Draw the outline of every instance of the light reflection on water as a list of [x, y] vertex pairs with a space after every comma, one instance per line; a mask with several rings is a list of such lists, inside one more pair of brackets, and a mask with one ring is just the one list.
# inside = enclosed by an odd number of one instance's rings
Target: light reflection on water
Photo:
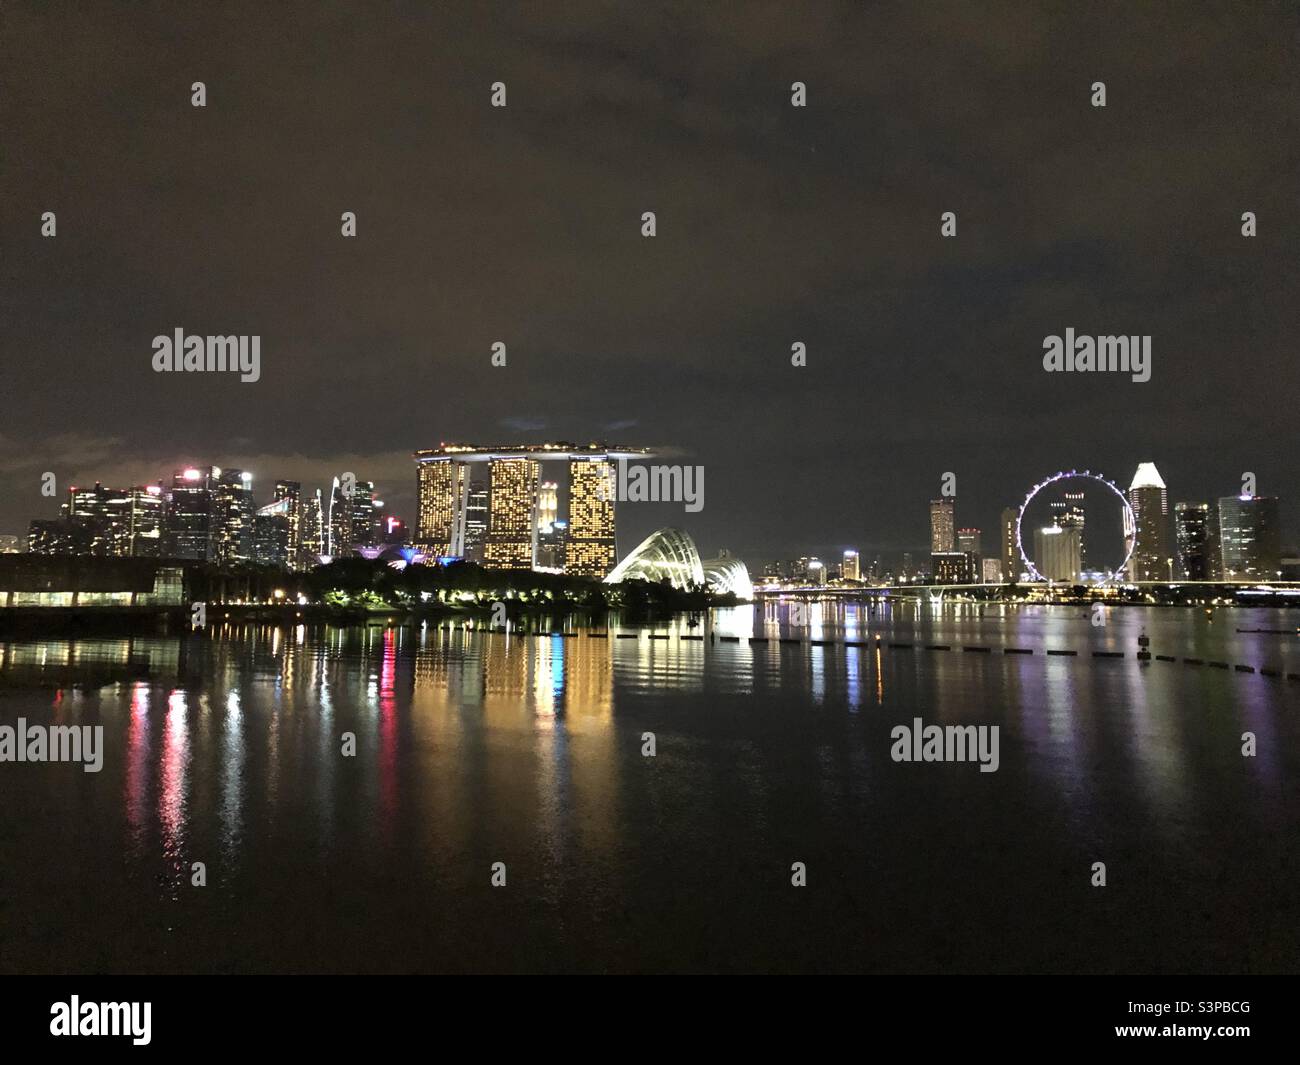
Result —
[[[682, 617], [619, 640], [617, 618], [600, 639], [559, 618], [535, 632], [487, 633], [464, 626], [227, 629], [212, 636], [12, 642], [0, 646], [0, 717], [104, 724], [106, 763], [98, 776], [59, 766], [0, 766], [9, 896], [93, 921], [96, 909], [124, 915], [93, 959], [74, 934], [6, 930], [9, 968], [210, 969], [918, 968], [1277, 968], [1296, 951], [1295, 903], [1278, 871], [1296, 860], [1298, 690], [1295, 681], [1134, 659], [1138, 634], [1151, 636], [1151, 651], [1300, 671], [1295, 637], [1237, 632], [1236, 628], [1286, 628], [1294, 613], [1113, 609], [1101, 630], [1073, 608], [813, 603], [807, 628], [792, 625], [786, 603], [720, 610], [695, 627]], [[985, 776], [970, 766], [899, 766], [888, 759], [890, 727], [913, 721], [1000, 725], [1001, 769]], [[1066, 935], [1059, 912], [1078, 873], [1101, 854], [1117, 868], [1124, 911], [1089, 910]], [[795, 916], [770, 891], [794, 855], [808, 854], [828, 888], [817, 915]], [[1141, 926], [1184, 936], [1189, 915], [1210, 913], [1231, 926], [1180, 946], [1154, 939], [1148, 955], [1107, 954], [1108, 932], [1125, 941]], [[33, 681], [116, 668], [131, 672], [99, 689], [32, 687]], [[938, 906], [962, 925], [940, 946], [915, 923]], [[482, 893], [491, 861], [510, 865], [510, 902]], [[177, 926], [205, 947], [201, 958], [174, 947]], [[189, 882], [192, 862], [206, 863], [209, 886], [199, 895]], [[1241, 758], [1241, 733], [1256, 734], [1258, 757]], [[780, 643], [792, 639], [866, 642], [863, 647]], [[1270, 927], [1291, 929], [1261, 947], [1265, 912]], [[656, 734], [657, 757], [641, 755], [644, 732]], [[1121, 661], [1090, 658], [1094, 649], [1124, 650]], [[1079, 658], [1044, 656], [1046, 647], [1078, 649]], [[344, 733], [356, 735], [356, 757], [343, 756]], [[1034, 655], [1004, 656], [1002, 647], [1033, 647]]]

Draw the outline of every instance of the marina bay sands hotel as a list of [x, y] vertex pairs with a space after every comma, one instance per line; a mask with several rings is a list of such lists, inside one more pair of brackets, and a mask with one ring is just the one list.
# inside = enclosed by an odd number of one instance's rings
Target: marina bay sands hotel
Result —
[[[604, 579], [617, 562], [615, 511], [615, 462], [645, 459], [651, 453], [645, 449], [613, 448], [601, 443], [578, 445], [563, 443], [482, 447], [443, 443], [439, 448], [414, 452], [418, 479], [418, 517], [415, 544], [428, 555], [475, 559], [493, 568], [559, 569], [568, 574]], [[543, 462], [568, 462], [568, 523], [558, 519], [557, 485], [540, 480]]]

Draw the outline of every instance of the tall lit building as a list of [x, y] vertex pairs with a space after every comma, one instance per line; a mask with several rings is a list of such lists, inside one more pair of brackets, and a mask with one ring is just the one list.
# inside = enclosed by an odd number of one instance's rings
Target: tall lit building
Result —
[[1129, 565], [1129, 575], [1132, 580], [1148, 581], [1169, 580], [1173, 553], [1169, 542], [1167, 488], [1153, 462], [1139, 464], [1127, 496], [1135, 518], [1135, 543]]
[[980, 583], [975, 568], [975, 557], [968, 552], [954, 551], [931, 553], [931, 581], [935, 584], [969, 584]]
[[468, 498], [464, 528], [463, 556], [474, 561], [482, 561], [487, 536], [489, 517], [489, 493], [487, 481], [473, 478], [469, 485]]
[[539, 534], [548, 530], [558, 517], [558, 483], [549, 481], [543, 481], [539, 483], [536, 517]]
[[574, 459], [570, 464], [568, 535], [566, 546], [565, 569], [567, 574], [603, 579], [616, 565], [615, 518], [615, 472], [612, 462], [587, 459]]
[[1001, 564], [998, 559], [986, 558], [982, 562], [982, 574], [983, 582], [987, 584], [999, 584], [1003, 582], [1003, 578]]
[[212, 562], [217, 559], [221, 525], [217, 502], [217, 479], [222, 471], [217, 467], [190, 467], [175, 472], [167, 503], [167, 554], [178, 559]]
[[300, 542], [300, 550], [297, 563], [300, 569], [306, 570], [318, 564], [320, 556], [327, 553], [326, 534], [326, 512], [321, 489], [317, 488], [302, 507]]
[[303, 510], [301, 496], [301, 483], [296, 481], [278, 480], [275, 482], [273, 499], [276, 503], [287, 501], [288, 507], [285, 515], [288, 520], [288, 551], [286, 564], [294, 568], [301, 568]]
[[251, 562], [255, 557], [255, 510], [252, 491], [252, 474], [242, 470], [228, 469], [218, 472], [215, 493], [215, 505], [218, 519], [217, 558], [222, 563]]
[[930, 501], [931, 549], [932, 554], [949, 553], [956, 551], [955, 526], [955, 498], [943, 498]]
[[568, 529], [568, 522], [555, 519], [545, 531], [538, 531], [537, 568], [564, 572], [566, 564]]
[[1185, 580], [1213, 580], [1210, 551], [1211, 541], [1210, 506], [1204, 503], [1180, 502], [1174, 508], [1175, 541], [1178, 578]]
[[1248, 578], [1276, 579], [1280, 570], [1281, 551], [1278, 497], [1242, 496], [1220, 497], [1218, 504], [1220, 544], [1223, 578], [1229, 580]]
[[1007, 582], [1017, 582], [1021, 571], [1021, 560], [1016, 537], [1016, 528], [1019, 510], [1014, 507], [1006, 507], [1001, 512], [999, 522], [999, 533], [1002, 579]]
[[842, 579], [857, 581], [861, 579], [861, 572], [859, 554], [856, 550], [848, 549], [843, 552], [843, 558], [841, 568], [841, 575]]
[[1041, 575], [1050, 581], [1074, 583], [1080, 580], [1082, 568], [1081, 555], [1082, 530], [1076, 526], [1063, 527], [1058, 524], [1035, 530], [1035, 565]]
[[362, 547], [371, 547], [381, 542], [381, 535], [383, 502], [377, 499], [375, 484], [371, 481], [357, 481], [350, 499], [349, 532], [350, 536], [349, 547], [352, 553], [357, 553]]
[[1086, 520], [1084, 506], [1085, 494], [1081, 492], [1065, 492], [1063, 500], [1054, 502], [1050, 505], [1053, 523], [1063, 528], [1079, 528], [1080, 573], [1087, 569], [1087, 553]]
[[254, 518], [254, 557], [259, 564], [288, 568], [293, 557], [291, 546], [294, 508], [292, 499], [285, 497], [258, 509]]
[[[427, 553], [434, 556], [465, 557], [467, 553], [467, 541], [472, 485], [469, 464], [457, 461], [422, 462], [417, 468], [418, 507], [416, 541]], [[487, 494], [480, 485], [483, 527], [486, 532]]]
[[533, 459], [498, 459], [489, 462], [490, 508], [488, 537], [485, 548], [485, 563], [491, 567], [500, 568], [531, 569], [535, 563], [537, 543], [535, 513], [538, 491], [540, 464]]
[[161, 486], [139, 486], [123, 489], [110, 489], [97, 482], [92, 488], [70, 488], [68, 500], [63, 509], [63, 517], [78, 530], [72, 537], [72, 545], [76, 552], [95, 555], [159, 557], [162, 553], [166, 501]]

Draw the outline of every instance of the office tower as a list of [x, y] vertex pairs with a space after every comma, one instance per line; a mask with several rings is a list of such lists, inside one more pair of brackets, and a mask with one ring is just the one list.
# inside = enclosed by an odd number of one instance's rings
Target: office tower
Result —
[[[418, 505], [416, 541], [427, 554], [437, 557], [465, 557], [467, 553], [467, 537], [471, 487], [470, 466], [464, 462], [449, 460], [421, 462], [417, 468]], [[485, 494], [476, 500], [476, 507], [480, 501], [483, 507], [482, 516], [486, 520], [487, 499]], [[476, 520], [481, 512], [475, 511]]]
[[613, 569], [616, 562], [615, 525], [615, 472], [613, 464], [607, 461], [580, 458], [570, 461], [569, 503], [565, 569], [567, 574], [603, 579]]
[[512, 569], [531, 569], [536, 562], [536, 533], [535, 510], [537, 500], [540, 463], [531, 459], [494, 459], [489, 462], [490, 509], [488, 538], [485, 547], [485, 563], [490, 567]]
[[166, 494], [161, 484], [134, 486], [129, 491], [131, 505], [129, 538], [130, 542], [129, 554], [138, 557], [163, 557], [166, 545], [165, 534], [167, 506]]
[[293, 568], [301, 568], [303, 510], [300, 481], [276, 480], [274, 488], [273, 500], [277, 502], [288, 501], [287, 516], [289, 524], [289, 531], [287, 564]]
[[1209, 580], [1222, 580], [1224, 575], [1222, 560], [1222, 552], [1220, 528], [1221, 520], [1217, 503], [1209, 504], [1206, 531], [1206, 569]]
[[1144, 462], [1139, 465], [1128, 493], [1129, 502], [1134, 514], [1136, 540], [1129, 566], [1129, 579], [1143, 581], [1169, 580], [1171, 574], [1172, 552], [1169, 543], [1167, 489], [1154, 463]]
[[1013, 583], [1018, 581], [1022, 563], [1016, 537], [1016, 528], [1019, 511], [1014, 507], [1006, 507], [1001, 512], [999, 524], [1001, 557], [1001, 567], [1004, 581]]
[[981, 555], [981, 531], [977, 528], [966, 528], [957, 530], [957, 550], [975, 555]]
[[91, 488], [71, 487], [62, 514], [65, 519], [84, 530], [84, 554], [103, 556], [121, 556], [129, 554], [130, 501], [124, 491], [109, 489], [98, 482]]
[[64, 516], [56, 519], [37, 519], [30, 522], [27, 542], [29, 553], [48, 555], [79, 555], [90, 554], [91, 531], [85, 526], [76, 524], [69, 517]]
[[1000, 561], [998, 559], [986, 558], [982, 562], [982, 578], [984, 583], [989, 584], [998, 584], [1003, 582], [1003, 575]]
[[175, 472], [167, 503], [167, 554], [177, 559], [212, 562], [217, 559], [221, 525], [217, 501], [217, 480], [221, 473], [219, 467], [190, 467]]
[[298, 566], [301, 570], [307, 570], [319, 564], [320, 556], [327, 554], [325, 509], [321, 489], [317, 488], [302, 508], [302, 520]]
[[218, 471], [214, 494], [218, 528], [217, 537], [217, 560], [223, 563], [252, 562], [255, 556], [254, 527], [255, 511], [252, 492], [252, 474], [242, 470], [228, 469]]
[[856, 581], [861, 580], [861, 574], [859, 554], [856, 550], [848, 549], [843, 552], [843, 559], [841, 567], [841, 575], [844, 579]]
[[1179, 579], [1200, 581], [1212, 579], [1209, 550], [1211, 537], [1210, 508], [1208, 504], [1200, 503], [1180, 502], [1174, 508], [1175, 539], [1177, 565], [1176, 572]]
[[291, 548], [293, 535], [294, 517], [296, 510], [293, 499], [287, 496], [257, 509], [254, 520], [254, 548], [255, 560], [260, 564], [288, 568], [294, 556]]
[[931, 547], [932, 554], [954, 552], [956, 548], [955, 533], [955, 498], [944, 498], [930, 501]]
[[362, 548], [372, 547], [379, 543], [382, 520], [383, 502], [375, 498], [376, 493], [374, 481], [356, 481], [349, 503], [350, 509], [348, 529], [350, 538], [349, 545], [352, 553], [359, 553]]
[[539, 534], [548, 530], [558, 516], [558, 483], [549, 481], [544, 481], [539, 483], [537, 510], [536, 518]]
[[906, 578], [910, 578], [915, 572], [912, 552], [903, 552], [901, 565], [902, 575]]
[[1281, 554], [1279, 514], [1279, 500], [1275, 497], [1242, 496], [1223, 497], [1218, 500], [1219, 528], [1223, 580], [1253, 579], [1277, 579]]
[[538, 538], [537, 568], [564, 572], [566, 568], [568, 529], [568, 521], [555, 520], [545, 532], [539, 531]]
[[946, 552], [931, 552], [931, 581], [935, 584], [969, 584], [978, 583], [975, 571], [975, 563], [974, 556], [967, 552], [950, 551]]
[[403, 545], [409, 542], [409, 529], [403, 520], [392, 515], [385, 515], [382, 522], [380, 533], [380, 540], [385, 545]]
[[1035, 544], [1034, 561], [1039, 573], [1048, 580], [1075, 583], [1081, 578], [1081, 542], [1082, 530], [1076, 526], [1063, 527], [1058, 524], [1035, 530], [1034, 539]]
[[1086, 522], [1084, 506], [1084, 492], [1066, 492], [1062, 501], [1051, 503], [1053, 523], [1063, 528], [1076, 527], [1079, 531], [1080, 575], [1087, 567], [1087, 551]]
[[336, 477], [332, 485], [330, 502], [326, 516], [326, 530], [327, 554], [335, 559], [357, 554], [362, 549], [372, 546], [377, 541], [378, 525], [375, 515], [373, 481], [350, 480], [351, 491]]
[[808, 559], [806, 565], [807, 580], [810, 585], [818, 587], [825, 586], [827, 578], [827, 569], [825, 565], [820, 559], [814, 557]]
[[469, 482], [464, 528], [464, 557], [476, 561], [482, 561], [487, 536], [489, 517], [489, 493], [486, 480], [474, 479]]
[[110, 489], [97, 482], [92, 488], [70, 488], [68, 501], [63, 508], [63, 517], [80, 531], [73, 537], [77, 552], [94, 555], [159, 557], [162, 552], [162, 536], [165, 511], [165, 499], [160, 486], [137, 486], [125, 489]]

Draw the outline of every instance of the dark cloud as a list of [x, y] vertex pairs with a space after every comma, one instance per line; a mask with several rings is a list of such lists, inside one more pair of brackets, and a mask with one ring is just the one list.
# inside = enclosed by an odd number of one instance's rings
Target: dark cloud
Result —
[[[755, 559], [849, 545], [925, 546], [927, 501], [945, 470], [959, 473], [959, 521], [992, 528], [998, 509], [1051, 469], [1089, 465], [1125, 482], [1140, 459], [1155, 459], [1177, 500], [1234, 492], [1243, 469], [1287, 499], [1288, 531], [1296, 529], [1296, 247], [1297, 8], [1290, 4], [1023, 4], [107, 5], [8, 4], [0, 15], [0, 96], [4, 461], [0, 463], [0, 532], [49, 511], [35, 472], [55, 468], [61, 477], [164, 476], [184, 457], [305, 480], [353, 468], [410, 513], [415, 479], [408, 453], [444, 440], [600, 438], [672, 448], [707, 467], [705, 510], [676, 516], [710, 550], [723, 542]], [[1151, 383], [1042, 373], [1041, 339], [1070, 325], [1084, 333], [1151, 333], [1156, 359]], [[263, 378], [256, 384], [150, 371], [150, 338], [175, 329], [263, 336]], [[622, 520], [628, 544], [666, 516], [629, 505]], [[939, 214], [958, 212], [958, 238], [939, 239]], [[58, 212], [59, 237], [39, 238], [41, 211]], [[1260, 236], [1239, 236], [1241, 211], [1258, 212]], [[507, 82], [509, 107], [489, 108], [489, 85]], [[339, 236], [341, 211], [358, 213], [359, 237]], [[208, 108], [189, 107], [192, 81], [208, 83]], [[809, 107], [789, 107], [789, 85], [807, 82]], [[793, 341], [808, 344], [808, 368], [788, 365]], [[1108, 107], [1088, 106], [1094, 80], [1107, 82]], [[639, 236], [644, 210], [657, 212], [658, 237]], [[509, 345], [508, 368], [488, 363], [496, 340]]]

